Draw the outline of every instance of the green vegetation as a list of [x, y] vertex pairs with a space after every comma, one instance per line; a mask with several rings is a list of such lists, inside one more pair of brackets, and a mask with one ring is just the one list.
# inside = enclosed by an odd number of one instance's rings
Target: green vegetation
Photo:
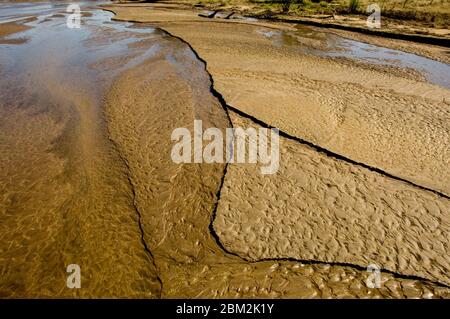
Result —
[[356, 13], [358, 10], [359, 4], [359, 0], [349, 0], [349, 2], [348, 9], [350, 13]]
[[[450, 14], [450, 0], [359, 0], [359, 11], [364, 12], [367, 6], [372, 3], [378, 3], [380, 6], [382, 11], [393, 12], [409, 12], [411, 16], [413, 12], [418, 14], [423, 13], [434, 15], [439, 13], [446, 14]], [[333, 2], [337, 4], [341, 7], [347, 5], [349, 0], [334, 0]]]
[[309, 14], [329, 14], [333, 13], [333, 7], [331, 4], [332, 0], [249, 0], [249, 3], [265, 9], [270, 10], [274, 12], [278, 12], [302, 14], [302, 13]]
[[182, 1], [201, 4], [218, 8], [225, 7], [238, 7], [243, 8], [249, 12], [258, 13], [263, 16], [269, 16], [274, 14], [285, 13], [300, 15], [331, 14], [366, 14], [366, 9], [369, 4], [378, 3], [381, 9], [381, 14], [383, 18], [393, 18], [401, 20], [417, 21], [422, 23], [426, 23], [434, 27], [450, 26], [450, 0], [180, 0]]

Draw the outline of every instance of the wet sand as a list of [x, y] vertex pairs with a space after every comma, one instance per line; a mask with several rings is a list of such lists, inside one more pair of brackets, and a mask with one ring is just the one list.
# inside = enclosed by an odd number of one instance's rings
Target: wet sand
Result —
[[[159, 297], [161, 288], [151, 256], [145, 251], [138, 225], [139, 218], [134, 203], [132, 188], [129, 182], [127, 168], [114, 144], [110, 142], [102, 108], [102, 94], [108, 86], [108, 78], [113, 78], [116, 68], [112, 66], [107, 71], [97, 70], [94, 74], [89, 65], [111, 54], [120, 54], [122, 63], [130, 59], [126, 43], [121, 47], [120, 40], [134, 36], [126, 32], [107, 32], [101, 24], [94, 21], [85, 24], [90, 27], [80, 32], [72, 32], [66, 28], [64, 17], [38, 24], [32, 24], [29, 33], [16, 34], [30, 36], [30, 41], [26, 44], [3, 47], [0, 56], [3, 67], [0, 83], [0, 134], [1, 164], [0, 191], [1, 196], [0, 253], [0, 296], [5, 297], [135, 297], [146, 298]], [[66, 285], [66, 267], [70, 264], [79, 264], [82, 271], [82, 289], [68, 289]], [[103, 54], [101, 41], [83, 42], [83, 37], [89, 35], [89, 28], [96, 30], [98, 37], [112, 42]]]
[[0, 32], [0, 37], [4, 37], [15, 33], [30, 29], [32, 27], [25, 26], [27, 25], [20, 24], [16, 22], [10, 22], [8, 23], [4, 23], [1, 25]]
[[[441, 219], [448, 209], [448, 199], [424, 190], [368, 170], [325, 157], [314, 150], [307, 151], [293, 142], [293, 146], [283, 149], [286, 156], [295, 159], [273, 177], [261, 177], [255, 167], [229, 166], [220, 195], [213, 233], [217, 232], [220, 246], [215, 248], [215, 263], [208, 262], [203, 271], [191, 270], [189, 277], [194, 279], [188, 287], [167, 290], [167, 295], [182, 296], [190, 289], [196, 292], [194, 296], [231, 296], [215, 291], [212, 283], [204, 283], [211, 269], [218, 279], [222, 273], [219, 256], [233, 262], [234, 266], [228, 265], [225, 271], [234, 278], [238, 269], [250, 261], [254, 268], [248, 273], [259, 286], [263, 281], [258, 279], [271, 262], [261, 260], [291, 258], [314, 262], [311, 266], [294, 262], [274, 261], [273, 268], [284, 269], [285, 275], [276, 274], [271, 278], [272, 296], [296, 297], [315, 296], [371, 296], [372, 292], [361, 285], [366, 262], [375, 262], [401, 276], [419, 276], [443, 284], [447, 283], [448, 257], [444, 242], [448, 235], [448, 222]], [[282, 129], [303, 129], [309, 127], [312, 135], [325, 135], [329, 122], [323, 123], [325, 114], [317, 120], [318, 98], [328, 99], [327, 113], [334, 113], [337, 106], [350, 99], [336, 93], [343, 90], [346, 95], [368, 94], [367, 100], [383, 95], [372, 93], [371, 87], [382, 87], [383, 93], [398, 94], [406, 103], [424, 95], [419, 115], [430, 109], [429, 102], [439, 105], [442, 96], [448, 97], [448, 90], [406, 76], [401, 72], [391, 75], [376, 70], [345, 65], [335, 61], [305, 56], [295, 59], [294, 53], [283, 47], [275, 47], [269, 39], [254, 36], [261, 26], [203, 22], [191, 12], [153, 8], [147, 11], [131, 8], [114, 8], [118, 19], [150, 22], [187, 41], [208, 64], [207, 68], [214, 80], [214, 88], [223, 95], [227, 104]], [[384, 296], [424, 296], [422, 288], [409, 281], [413, 290], [404, 288], [409, 284], [387, 285], [399, 289], [395, 292], [385, 288], [377, 292]], [[362, 147], [368, 136], [358, 136], [368, 129], [347, 132], [361, 141], [356, 145], [364, 149], [350, 148], [350, 156], [364, 155], [366, 159], [377, 159], [373, 149]], [[292, 192], [302, 194], [312, 211], [319, 213], [316, 218], [308, 219], [301, 199], [291, 198]], [[295, 269], [308, 267], [306, 285], [300, 289], [294, 279], [298, 274]], [[396, 163], [404, 163], [406, 172], [417, 172], [411, 155], [400, 153], [403, 157]], [[429, 209], [436, 214], [419, 225], [419, 229], [409, 230], [407, 219], [416, 221], [429, 213]], [[410, 196], [431, 207], [423, 207], [413, 215], [407, 205]], [[446, 150], [448, 129], [438, 116], [430, 114], [437, 127], [444, 125], [441, 142]], [[437, 246], [416, 247], [422, 235], [429, 237]], [[329, 217], [328, 227], [335, 222], [336, 236], [332, 241], [328, 232], [322, 229]], [[243, 281], [236, 290], [237, 296], [248, 296], [245, 292], [252, 289]], [[296, 152], [304, 153], [311, 162], [311, 168], [297, 159]], [[442, 176], [431, 178], [430, 186], [446, 185]], [[280, 109], [293, 101], [302, 106], [302, 110]], [[287, 70], [297, 70], [296, 79], [283, 80]], [[239, 125], [246, 121], [234, 113], [231, 117], [233, 124]], [[309, 284], [318, 276], [323, 278], [318, 290]], [[381, 161], [377, 162], [383, 168], [395, 170], [398, 166]], [[282, 124], [299, 112], [298, 121], [288, 126]], [[440, 162], [438, 157], [432, 163], [445, 171], [445, 158]], [[378, 238], [380, 234], [393, 239], [393, 243], [387, 245]], [[385, 213], [385, 205], [393, 197], [395, 207]], [[164, 205], [178, 207], [176, 198], [169, 198]], [[292, 174], [301, 178], [303, 188], [292, 182]], [[385, 124], [380, 120], [380, 135], [389, 134]], [[154, 246], [155, 256], [166, 249], [158, 243]], [[303, 95], [289, 96], [292, 92], [302, 90], [305, 85], [308, 89]], [[194, 264], [202, 265], [207, 256], [195, 258]], [[326, 274], [317, 272], [321, 262], [325, 262]], [[341, 274], [340, 279], [348, 274], [350, 281], [336, 280], [336, 272]], [[410, 135], [415, 130], [405, 121], [405, 129]], [[342, 205], [334, 201], [333, 194], [343, 197]], [[382, 215], [366, 217], [373, 208]], [[445, 104], [441, 104], [438, 112], [449, 113]], [[334, 84], [337, 88], [329, 92], [324, 89]], [[193, 283], [200, 283], [202, 289], [200, 294]], [[226, 254], [218, 248], [222, 246], [233, 255]], [[380, 156], [386, 153], [386, 147], [380, 147]], [[288, 213], [281, 223], [279, 219], [283, 212]], [[406, 198], [397, 199], [399, 193], [405, 193]], [[154, 227], [147, 227], [144, 221], [144, 228], [151, 232]], [[280, 282], [281, 287], [274, 287], [272, 282]], [[349, 267], [335, 265], [339, 263], [353, 265]], [[246, 106], [246, 102], [256, 106], [252, 109]], [[405, 228], [396, 229], [396, 225], [404, 224]], [[199, 240], [199, 251], [205, 241]], [[207, 230], [205, 222], [199, 229]], [[422, 267], [422, 257], [428, 266]], [[386, 101], [378, 101], [381, 105], [386, 106]], [[436, 233], [442, 235], [441, 239], [435, 238]], [[356, 236], [349, 242], [349, 234]], [[421, 180], [427, 174], [422, 170]], [[303, 224], [298, 218], [307, 218]], [[309, 95], [316, 99], [307, 101]], [[357, 117], [350, 113], [348, 119]], [[316, 140], [323, 144], [325, 138]], [[434, 165], [429, 172], [436, 172]], [[235, 254], [244, 259], [236, 260]], [[357, 121], [365, 117], [359, 114]], [[291, 134], [305, 138], [303, 134]], [[378, 252], [384, 246], [385, 253]], [[277, 108], [271, 107], [276, 100]], [[413, 91], [416, 96], [408, 98]], [[345, 135], [341, 140], [350, 140]], [[288, 29], [283, 25], [277, 29]], [[364, 109], [363, 103], [356, 105]], [[352, 229], [347, 227], [356, 222]], [[385, 116], [378, 111], [377, 116]], [[406, 279], [396, 279], [399, 283]]]
[[[281, 166], [277, 174], [266, 176], [259, 174], [259, 166], [230, 164], [225, 181], [214, 227], [223, 245], [232, 252], [253, 261], [271, 258], [288, 258], [328, 262], [349, 263], [363, 267], [373, 263], [393, 272], [425, 278], [448, 285], [450, 281], [448, 274], [449, 263], [446, 250], [450, 221], [446, 213], [450, 210], [450, 201], [401, 182], [391, 180], [382, 175], [328, 156], [294, 140], [281, 137]], [[248, 120], [236, 117], [235, 125], [244, 128], [257, 127]]]
[[25, 19], [27, 20], [23, 20], [20, 22], [12, 22], [2, 23], [0, 29], [0, 44], [21, 44], [25, 43], [28, 39], [24, 38], [8, 39], [7, 37], [12, 35], [16, 33], [22, 32], [27, 30], [31, 28], [23, 23], [28, 22], [35, 20], [33, 19]]
[[[127, 71], [115, 83], [108, 97], [107, 110], [113, 140], [117, 143], [129, 166], [131, 179], [136, 191], [136, 205], [141, 214], [146, 243], [152, 252], [163, 285], [162, 298], [182, 297], [195, 298], [266, 297], [302, 298], [311, 297], [419, 297], [446, 296], [448, 290], [426, 282], [397, 277], [383, 272], [384, 287], [376, 291], [365, 288], [366, 271], [358, 268], [318, 263], [275, 261], [254, 262], [226, 252], [217, 241], [214, 230], [210, 228], [214, 214], [224, 172], [224, 166], [220, 164], [190, 164], [176, 165], [167, 156], [172, 146], [160, 142], [176, 127], [191, 127], [194, 117], [216, 127], [223, 128], [229, 125], [225, 110], [209, 92], [210, 82], [202, 64], [192, 55], [188, 46], [175, 40], [176, 46], [172, 52], [162, 52], [138, 68]], [[174, 75], [173, 66], [163, 58], [169, 53], [181, 65], [192, 65], [182, 73], [189, 76], [181, 79]], [[236, 190], [242, 189], [229, 171], [226, 176], [226, 184], [229, 176]], [[198, 103], [193, 104], [183, 98], [183, 92], [188, 92]], [[219, 205], [227, 204], [228, 196], [222, 193]], [[240, 124], [240, 118], [233, 113], [231, 117], [234, 125]], [[250, 182], [251, 178], [241, 176], [247, 178], [241, 182]]]
[[[194, 24], [189, 17], [189, 22], [157, 22], [161, 27], [189, 42], [208, 64], [208, 70], [215, 80], [215, 87], [229, 104], [259, 119], [292, 135], [309, 141], [353, 160], [367, 164], [420, 185], [450, 195], [448, 179], [441, 176], [450, 177], [448, 161], [450, 149], [448, 135], [450, 119], [450, 91], [444, 88], [398, 76], [394, 72], [388, 73], [349, 65], [336, 60], [305, 55], [288, 45], [278, 47], [262, 34], [258, 33], [264, 27], [234, 23], [199, 22]], [[171, 18], [169, 13], [162, 11], [156, 14], [157, 18], [153, 19], [154, 8], [142, 17], [143, 21], [157, 21]], [[133, 8], [125, 8], [123, 18], [137, 19], [127, 11], [133, 12]]]
[[363, 34], [360, 33], [342, 30], [329, 30], [329, 31], [339, 35], [347, 38], [380, 46], [420, 55], [426, 57], [449, 64], [450, 62], [450, 49], [445, 47], [433, 45], [426, 45], [410, 41], [402, 40], [397, 40], [387, 39], [382, 37]]
[[[28, 57], [26, 47], [15, 56], [0, 55], [2, 77], [0, 93], [0, 119], [1, 180], [0, 293], [2, 297], [135, 297], [142, 298], [257, 297], [280, 298], [376, 297], [413, 298], [450, 297], [447, 274], [449, 255], [445, 240], [448, 236], [448, 199], [410, 184], [417, 182], [444, 192], [446, 179], [445, 152], [438, 149], [430, 162], [420, 156], [420, 150], [428, 153], [430, 145], [448, 147], [447, 109], [441, 100], [449, 91], [404, 72], [392, 76], [382, 68], [363, 67], [339, 60], [301, 55], [288, 47], [279, 47], [269, 38], [254, 31], [272, 26], [235, 23], [204, 23], [189, 11], [163, 10], [144, 11], [138, 6], [124, 10], [113, 7], [119, 19], [153, 21], [151, 25], [111, 23], [106, 15], [103, 23], [88, 20], [92, 33], [73, 38], [56, 27], [65, 17], [53, 16], [48, 22], [66, 39]], [[215, 164], [174, 164], [170, 157], [170, 134], [176, 127], [192, 127], [194, 119], [202, 119], [204, 127], [258, 126], [246, 113], [289, 132], [292, 137], [282, 137], [281, 169], [276, 175], [262, 177], [254, 166]], [[353, 127], [368, 114], [376, 114], [377, 134], [391, 141], [397, 136], [387, 129], [387, 116], [360, 103], [347, 112], [340, 110], [361, 96], [393, 108], [397, 101], [407, 115], [395, 117], [408, 143], [416, 138], [409, 123], [422, 118], [432, 129], [423, 133], [425, 139], [436, 139], [424, 146], [417, 142], [418, 172], [409, 152], [400, 151], [397, 159], [376, 137], [381, 148], [375, 150], [363, 145], [367, 128]], [[292, 138], [302, 137], [328, 147], [334, 145], [348, 157], [375, 159], [373, 163], [413, 181], [409, 184], [344, 160], [332, 158]], [[79, 263], [82, 270], [82, 289], [75, 291], [65, 288], [66, 264]], [[378, 262], [383, 270], [381, 289], [367, 289], [366, 262]], [[328, 126], [345, 141], [358, 137], [353, 147], [347, 149], [338, 143], [328, 144]], [[209, 65], [205, 66], [188, 44], [151, 26], [159, 26], [188, 42]], [[78, 48], [73, 54], [66, 57], [67, 47]], [[218, 99], [220, 94], [238, 114]], [[374, 86], [380, 86], [383, 94], [373, 93]], [[290, 30], [290, 26], [280, 25], [276, 30]], [[340, 119], [344, 125], [329, 125]], [[89, 19], [100, 19], [98, 11]]]

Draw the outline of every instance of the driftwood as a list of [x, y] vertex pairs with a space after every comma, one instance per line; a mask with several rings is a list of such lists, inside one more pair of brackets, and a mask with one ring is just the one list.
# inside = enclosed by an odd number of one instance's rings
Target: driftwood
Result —
[[200, 13], [199, 16], [202, 17], [209, 18], [213, 18], [216, 14], [219, 11], [207, 11]]
[[221, 19], [230, 19], [230, 17], [234, 15], [234, 12], [230, 12], [220, 11], [213, 17]]

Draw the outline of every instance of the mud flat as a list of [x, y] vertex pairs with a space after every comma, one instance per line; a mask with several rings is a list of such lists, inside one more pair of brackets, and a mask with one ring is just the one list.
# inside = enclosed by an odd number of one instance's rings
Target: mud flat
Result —
[[[391, 271], [413, 276], [418, 276], [449, 285], [450, 281], [447, 270], [450, 265], [447, 256], [447, 239], [450, 234], [450, 221], [447, 213], [450, 209], [449, 200], [371, 171], [330, 157], [296, 141], [281, 137], [281, 166], [277, 174], [266, 176], [258, 173], [259, 168], [252, 165], [229, 164], [214, 226], [223, 245], [247, 260], [258, 260], [272, 258], [286, 258], [355, 264], [364, 267], [372, 263]], [[257, 127], [249, 120], [233, 116], [236, 127]]]
[[[288, 25], [274, 26], [256, 23], [205, 24], [191, 11], [134, 5], [121, 7], [128, 20], [155, 21], [145, 25], [110, 21], [112, 14], [91, 9], [84, 17], [82, 30], [71, 32], [64, 24], [65, 15], [54, 14], [11, 38], [28, 37], [29, 42], [0, 46], [0, 198], [0, 296], [5, 297], [134, 297], [138, 298], [201, 297], [273, 297], [281, 298], [376, 297], [415, 298], [450, 297], [448, 282], [448, 249], [444, 240], [448, 237], [448, 198], [405, 182], [342, 159], [331, 158], [295, 139], [299, 136], [323, 143], [327, 127], [304, 119], [305, 129], [296, 120], [283, 126], [293, 107], [269, 115], [269, 109], [293, 100], [289, 90], [268, 86], [275, 81], [301, 93], [300, 106], [313, 99], [300, 114], [312, 119], [318, 102], [327, 101], [331, 114], [335, 103], [353, 101], [353, 94], [369, 94], [374, 84], [398, 98], [406, 112], [413, 97], [420, 102], [410, 120], [423, 116], [437, 134], [428, 136], [441, 143], [437, 133], [445, 133], [446, 108], [438, 102], [448, 91], [402, 69], [392, 78], [401, 82], [395, 87], [385, 67], [362, 67], [337, 59], [312, 57], [292, 51], [266, 35], [266, 30], [294, 30]], [[256, 167], [219, 164], [175, 164], [171, 159], [171, 132], [178, 127], [191, 128], [195, 119], [203, 120], [203, 127], [258, 126], [257, 121], [245, 112], [291, 132], [282, 138], [281, 168], [277, 174], [263, 179]], [[383, 269], [381, 289], [367, 289], [366, 262], [378, 262]], [[82, 273], [81, 290], [66, 288], [66, 266], [79, 263]], [[441, 185], [426, 164], [419, 181], [438, 189]], [[404, 155], [403, 177], [413, 179], [414, 166], [408, 154]], [[251, 101], [263, 92], [268, 104], [253, 109], [243, 102]], [[281, 60], [279, 79], [268, 77], [276, 66], [264, 66]], [[427, 103], [440, 106], [441, 128]], [[311, 68], [315, 63], [326, 79], [323, 84]], [[446, 173], [438, 156], [435, 165], [444, 177]], [[380, 167], [395, 170], [395, 164], [379, 161]], [[340, 113], [342, 118], [358, 119], [354, 113]], [[388, 134], [381, 120], [379, 135]], [[360, 149], [346, 156], [365, 156]], [[400, 122], [403, 131], [410, 132], [406, 121]], [[339, 81], [340, 71], [349, 78]], [[208, 61], [207, 67], [195, 52]], [[354, 148], [362, 147], [361, 138]], [[316, 85], [324, 89], [319, 95]]]
[[[292, 135], [306, 140], [358, 162], [364, 163], [423, 186], [450, 195], [448, 181], [450, 177], [449, 158], [450, 89], [410, 78], [395, 70], [370, 69], [323, 57], [311, 56], [300, 51], [296, 45], [278, 44], [272, 38], [265, 35], [263, 31], [289, 30], [289, 25], [275, 25], [269, 30], [266, 25], [260, 26], [256, 23], [199, 21], [195, 14], [180, 10], [174, 10], [177, 17], [182, 16], [188, 21], [171, 20], [171, 11], [154, 8], [144, 11], [129, 7], [114, 7], [118, 14], [115, 19], [127, 19], [153, 22], [173, 34], [186, 40], [208, 64], [208, 70], [214, 78], [215, 88], [221, 93], [228, 104]], [[450, 78], [446, 82], [450, 86]]]
[[[238, 126], [257, 125], [247, 119], [254, 118], [285, 130], [290, 138], [282, 141], [282, 168], [274, 177], [263, 178], [256, 167], [211, 165], [175, 165], [161, 154], [170, 152], [170, 146], [142, 140], [153, 127], [161, 126], [164, 121], [155, 122], [154, 114], [160, 105], [174, 105], [177, 110], [180, 99], [174, 99], [164, 90], [156, 92], [150, 87], [117, 82], [110, 100], [119, 103], [108, 107], [113, 136], [127, 159], [141, 212], [146, 238], [163, 282], [163, 296], [227, 297], [231, 296], [252, 297], [377, 297], [417, 297], [448, 296], [448, 255], [445, 240], [448, 236], [448, 221], [444, 220], [449, 203], [439, 188], [446, 190], [445, 164], [448, 127], [437, 114], [448, 117], [448, 106], [442, 99], [449, 96], [449, 90], [404, 74], [399, 68], [398, 74], [388, 74], [381, 68], [364, 68], [329, 59], [308, 56], [275, 44], [257, 31], [271, 26], [249, 23], [199, 22], [199, 18], [190, 11], [160, 9], [156, 5], [147, 10], [125, 6], [107, 6], [118, 14], [114, 19], [150, 22], [187, 42], [207, 63], [207, 69], [214, 80], [214, 87], [238, 113], [230, 112], [231, 124]], [[414, 142], [414, 120], [424, 117], [441, 132], [431, 137], [438, 138], [439, 154], [430, 160], [418, 159], [424, 166], [417, 172], [413, 157], [433, 147], [413, 143], [416, 153], [400, 151], [393, 153], [383, 139], [393, 141], [397, 136], [388, 127], [400, 125], [405, 144]], [[381, 174], [366, 167], [331, 158], [291, 140], [302, 138], [343, 152], [347, 157], [379, 165]], [[374, 290], [367, 289], [364, 282], [366, 262], [378, 262], [382, 268], [392, 272], [383, 272], [383, 288]], [[412, 112], [407, 119], [394, 121], [355, 97], [365, 95], [365, 101], [375, 100], [389, 109], [399, 103], [403, 112]], [[358, 128], [366, 113], [375, 118], [377, 150], [364, 146], [370, 130]], [[342, 141], [358, 140], [351, 149], [329, 141], [332, 136], [340, 134]], [[127, 77], [143, 84], [143, 70], [135, 69]], [[174, 118], [190, 127], [193, 119], [183, 113]], [[168, 179], [145, 176], [145, 172], [156, 172], [162, 169]], [[226, 126], [226, 114], [216, 114], [212, 121]], [[402, 178], [389, 177], [383, 170], [396, 171]], [[121, 99], [124, 87], [130, 87], [131, 96]], [[354, 122], [350, 128], [339, 130], [345, 120]], [[334, 230], [335, 240], [326, 230], [329, 225]], [[380, 238], [386, 238], [390, 244], [383, 248]], [[437, 189], [425, 190], [416, 181]], [[283, 25], [272, 27], [277, 30], [290, 29]], [[154, 95], [158, 96], [158, 101], [147, 102]], [[422, 235], [430, 239], [421, 245]], [[210, 195], [199, 190], [206, 186]], [[401, 112], [392, 112], [401, 119]], [[151, 160], [141, 154], [151, 154]], [[438, 166], [441, 178], [435, 174]]]
[[16, 33], [22, 32], [31, 28], [23, 23], [28, 22], [35, 20], [32, 18], [30, 19], [23, 20], [19, 22], [10, 22], [0, 23], [0, 44], [20, 44], [24, 43], [28, 40], [25, 38], [8, 39], [8, 36], [10, 36]]
[[[136, 193], [135, 202], [140, 214], [146, 242], [154, 258], [162, 284], [162, 297], [276, 297], [280, 298], [353, 297], [446, 297], [449, 289], [432, 283], [384, 273], [382, 278], [384, 285], [381, 289], [367, 289], [365, 282], [367, 275], [365, 268], [316, 262], [274, 261], [251, 261], [229, 253], [219, 244], [211, 225], [220, 195], [219, 207], [227, 204], [228, 194], [221, 193], [225, 169], [224, 164], [174, 164], [168, 155], [172, 149], [170, 143], [160, 143], [168, 139], [173, 128], [182, 127], [192, 128], [194, 119], [202, 119], [205, 127], [212, 126], [224, 129], [231, 124], [223, 107], [210, 92], [210, 82], [203, 65], [192, 53], [187, 45], [175, 39], [167, 39], [171, 46], [160, 51], [151, 59], [138, 67], [124, 72], [115, 82], [107, 98], [106, 107], [111, 135], [128, 164], [131, 180]], [[233, 125], [242, 125], [240, 117], [231, 113]], [[179, 78], [180, 72], [187, 77]]]

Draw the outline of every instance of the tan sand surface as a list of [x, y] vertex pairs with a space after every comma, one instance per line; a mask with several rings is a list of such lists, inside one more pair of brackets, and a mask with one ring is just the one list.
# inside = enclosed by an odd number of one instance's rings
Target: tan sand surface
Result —
[[26, 38], [6, 39], [6, 37], [16, 33], [18, 33], [31, 29], [31, 27], [24, 24], [22, 23], [27, 22], [34, 20], [34, 18], [27, 18], [29, 19], [22, 20], [19, 22], [13, 22], [1, 23], [0, 26], [0, 44], [21, 44], [26, 42], [27, 40]]
[[[268, 26], [247, 25], [242, 23], [190, 22], [172, 22], [170, 13], [153, 9], [140, 13], [132, 8], [115, 8], [116, 18], [151, 22], [188, 42], [208, 64], [207, 68], [214, 80], [214, 86], [224, 97], [228, 104], [292, 135], [411, 182], [444, 193], [448, 193], [449, 123], [449, 90], [397, 73], [351, 65], [342, 61], [303, 55], [290, 46], [277, 46], [257, 31]], [[449, 253], [447, 248], [448, 224], [445, 215], [450, 205], [447, 198], [347, 162], [327, 157], [296, 142], [287, 141], [281, 160], [283, 167], [274, 177], [261, 176], [255, 167], [230, 167], [219, 203], [218, 216], [214, 227], [227, 250], [253, 261], [289, 257], [297, 259], [355, 264], [364, 267], [371, 262], [379, 263], [382, 268], [406, 275], [418, 276], [448, 285]]]
[[[418, 276], [450, 285], [448, 271], [450, 264], [448, 241], [450, 234], [450, 201], [401, 182], [333, 158], [292, 140], [281, 138], [281, 166], [278, 172], [270, 176], [259, 174], [259, 166], [230, 164], [228, 170], [214, 226], [222, 243], [233, 252], [249, 260], [258, 260], [270, 258], [289, 258], [358, 264], [363, 267], [374, 263], [383, 268], [399, 273]], [[233, 116], [234, 125], [242, 128], [257, 127], [251, 121]]]
[[[114, 150], [105, 143], [98, 130], [99, 115], [90, 111], [95, 104], [89, 96], [69, 95], [70, 89], [48, 80], [53, 102], [14, 99], [10, 104], [1, 104], [1, 124], [0, 147], [2, 154], [0, 184], [1, 203], [0, 208], [1, 223], [0, 252], [1, 286], [0, 295], [14, 297], [44, 297], [67, 296], [98, 297], [147, 297], [158, 296], [159, 285], [151, 271], [151, 264], [143, 250], [129, 186], [126, 182], [126, 171]], [[82, 265], [82, 290], [69, 290], [66, 286], [66, 267], [70, 264]], [[73, 112], [67, 119], [68, 112]]]
[[[402, 278], [386, 273], [382, 274], [383, 287], [379, 289], [367, 289], [365, 282], [367, 275], [365, 270], [350, 266], [282, 261], [251, 262], [225, 252], [218, 244], [210, 227], [213, 217], [224, 168], [223, 164], [174, 164], [169, 156], [172, 145], [160, 142], [169, 138], [172, 130], [177, 127], [192, 127], [194, 118], [203, 119], [205, 128], [211, 125], [223, 128], [229, 126], [226, 114], [216, 99], [209, 94], [209, 80], [202, 64], [191, 56], [187, 46], [171, 39], [172, 48], [165, 48], [141, 66], [127, 71], [115, 82], [107, 99], [106, 108], [112, 138], [117, 144], [122, 155], [128, 164], [136, 195], [136, 205], [140, 211], [146, 241], [154, 257], [159, 276], [162, 281], [162, 297], [168, 298], [179, 297], [276, 297], [280, 298], [375, 297], [447, 297], [449, 290], [424, 281]], [[186, 78], [178, 77], [176, 65], [190, 65]], [[177, 63], [170, 63], [165, 59], [169, 55]], [[240, 122], [235, 115], [233, 121]]]
[[[192, 127], [194, 119], [202, 119], [204, 128], [256, 125], [233, 113], [228, 113], [211, 91], [211, 82], [206, 67], [183, 41], [155, 32], [156, 37], [129, 44], [127, 54], [91, 61], [89, 72], [77, 64], [66, 63], [65, 55], [45, 55], [23, 74], [2, 73], [0, 98], [0, 297], [239, 297], [316, 298], [341, 297], [450, 298], [450, 288], [435, 282], [448, 283], [448, 248], [445, 240], [448, 236], [448, 201], [434, 194], [347, 162], [327, 157], [299, 143], [283, 138], [281, 168], [276, 175], [262, 178], [254, 167], [219, 164], [174, 164], [170, 158], [172, 130], [178, 127]], [[436, 135], [446, 132], [446, 110], [441, 98], [449, 91], [419, 81], [415, 74], [401, 71], [395, 77], [382, 68], [367, 68], [344, 61], [309, 57], [278, 47], [256, 31], [272, 26], [249, 23], [202, 23], [192, 12], [147, 10], [140, 4], [125, 8], [129, 19], [151, 20], [152, 13], [159, 17], [159, 26], [183, 37], [190, 37], [194, 47], [207, 61], [217, 89], [235, 106], [299, 136], [324, 143], [331, 133], [362, 135], [351, 150], [336, 145], [353, 156], [372, 156], [388, 169], [398, 169], [407, 177], [416, 178], [437, 188], [441, 185], [421, 153], [443, 140]], [[408, 153], [402, 155], [403, 165], [382, 161], [375, 156], [381, 152], [391, 156], [385, 143], [377, 150], [363, 149], [364, 129], [335, 128], [334, 119], [358, 121], [357, 107], [335, 113], [334, 104], [346, 109], [345, 102], [354, 101], [354, 95], [387, 104], [395, 111], [394, 102], [400, 102], [406, 113], [410, 101], [418, 101], [408, 115], [414, 124], [418, 117], [431, 125], [424, 138], [437, 138], [413, 153], [423, 165], [420, 177], [410, 177], [415, 168]], [[91, 50], [130, 37], [128, 33], [102, 33], [100, 29], [84, 45]], [[382, 288], [367, 289], [367, 261], [379, 262], [381, 267], [395, 272], [382, 271]], [[69, 290], [66, 286], [66, 264], [82, 265], [82, 290]], [[113, 73], [150, 46], [157, 49], [143, 61], [126, 69], [110, 82]], [[400, 130], [409, 141], [416, 137], [400, 113]], [[391, 131], [382, 114], [377, 114], [380, 139]], [[297, 99], [301, 102], [302, 115], [290, 122], [294, 108], [289, 103]], [[438, 157], [432, 164], [445, 178], [447, 171]], [[271, 100], [287, 109], [270, 113]], [[390, 99], [374, 93], [374, 85], [380, 86]], [[278, 78], [269, 78], [277, 63], [281, 63]], [[286, 256], [309, 259], [301, 261], [278, 259]], [[254, 98], [263, 107], [251, 109]], [[361, 104], [363, 115], [373, 110]], [[166, 23], [175, 14], [178, 24]], [[225, 40], [217, 43], [216, 32]], [[341, 71], [347, 77], [344, 81], [338, 77]], [[281, 24], [276, 30], [292, 28]]]
[[21, 23], [15, 22], [8, 22], [6, 23], [1, 23], [0, 26], [0, 38], [16, 33], [28, 30], [29, 29], [31, 29], [32, 28]]
[[[275, 127], [356, 161], [362, 162], [413, 182], [449, 195], [450, 165], [449, 133], [450, 129], [450, 90], [397, 75], [393, 72], [389, 73], [349, 65], [341, 61], [315, 57], [300, 53], [295, 47], [287, 45], [280, 47], [259, 33], [264, 27], [239, 23], [217, 23], [204, 21], [198, 23], [170, 22], [158, 22], [161, 27], [188, 42], [208, 64], [208, 70], [214, 78], [215, 86], [229, 104]], [[141, 21], [171, 21], [171, 12], [154, 8], [139, 15]], [[129, 8], [119, 8], [117, 19], [138, 19], [139, 11]]]
[[[327, 32], [335, 33], [348, 38], [389, 48], [396, 49], [420, 55], [448, 63], [450, 63], [450, 48], [437, 45], [426, 45], [411, 41], [396, 39], [394, 40], [380, 36], [357, 32], [331, 28], [326, 28]], [[244, 4], [234, 1], [231, 3], [209, 2], [199, 3], [191, 0], [175, 1], [168, 0], [150, 4], [153, 7], [176, 10], [179, 9], [192, 9], [196, 14], [211, 10], [219, 10], [218, 17], [223, 11], [226, 15], [234, 11], [234, 16], [267, 17], [267, 8], [263, 8], [255, 2]], [[296, 22], [300, 27], [309, 21], [320, 23], [354, 26], [364, 29], [366, 25], [367, 16], [343, 15], [330, 15], [324, 14], [312, 15], [308, 14], [304, 17], [284, 14], [279, 11], [265, 21], [274, 21], [273, 18]], [[382, 31], [391, 33], [428, 35], [440, 37], [450, 37], [450, 30], [441, 25], [441, 27], [432, 27], [428, 24], [422, 22], [416, 23], [412, 20], [402, 20], [388, 19], [382, 16]], [[148, 6], [148, 4], [125, 4], [122, 6]], [[142, 15], [138, 18], [142, 19]], [[323, 29], [319, 27], [318, 30]]]

